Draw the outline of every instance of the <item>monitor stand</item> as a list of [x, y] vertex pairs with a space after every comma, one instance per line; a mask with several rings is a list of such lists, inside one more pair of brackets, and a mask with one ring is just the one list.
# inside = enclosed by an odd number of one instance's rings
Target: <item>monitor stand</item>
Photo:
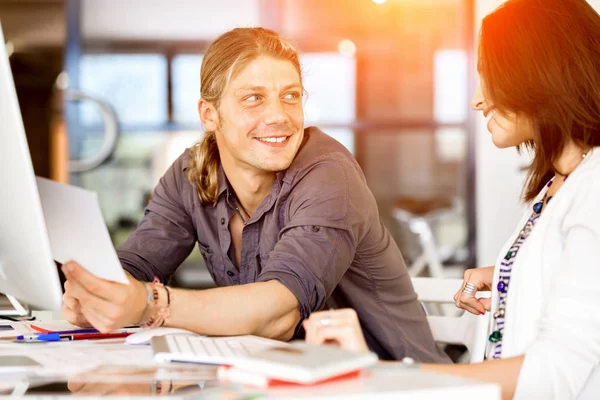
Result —
[[[16, 315], [22, 316], [29, 315], [29, 311], [27, 306], [22, 305], [13, 295], [4, 294], [7, 298], [14, 309], [15, 313], [13, 310], [0, 310], [0, 315]], [[6, 280], [6, 275], [4, 271], [2, 263], [0, 261], [0, 278]]]
[[27, 306], [22, 305], [15, 297], [11, 295], [5, 294], [5, 295], [10, 302], [17, 314], [17, 315], [21, 316], [25, 316], [29, 315], [29, 311]]

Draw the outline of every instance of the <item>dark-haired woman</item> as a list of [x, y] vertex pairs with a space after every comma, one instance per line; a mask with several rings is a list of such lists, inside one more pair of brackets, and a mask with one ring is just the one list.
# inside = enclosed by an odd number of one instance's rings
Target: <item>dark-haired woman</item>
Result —
[[[515, 232], [509, 239], [494, 266], [466, 271], [463, 284], [455, 296], [457, 306], [476, 314], [493, 312], [486, 359], [483, 363], [464, 365], [421, 364], [424, 370], [456, 375], [501, 384], [503, 398], [534, 399], [599, 399], [600, 392], [600, 147], [600, 15], [584, 0], [509, 0], [482, 21], [478, 68], [481, 79], [480, 87], [472, 102], [472, 109], [483, 112], [494, 144], [500, 148], [518, 147], [532, 150], [534, 157], [524, 191], [524, 200], [530, 205]], [[309, 342], [337, 341], [343, 347], [354, 350], [367, 350], [356, 314], [351, 309], [314, 313], [304, 324]], [[492, 300], [476, 300], [476, 291], [492, 289]]]

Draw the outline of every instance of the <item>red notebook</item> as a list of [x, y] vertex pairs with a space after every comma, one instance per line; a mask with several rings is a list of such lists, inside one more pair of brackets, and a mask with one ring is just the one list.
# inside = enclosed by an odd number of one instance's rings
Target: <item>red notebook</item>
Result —
[[300, 383], [271, 378], [265, 376], [257, 373], [246, 371], [236, 367], [227, 366], [223, 366], [218, 368], [218, 376], [221, 381], [239, 383], [253, 386], [261, 388], [288, 386], [309, 386], [334, 382], [357, 378], [366, 373], [364, 370], [358, 370], [311, 383]]

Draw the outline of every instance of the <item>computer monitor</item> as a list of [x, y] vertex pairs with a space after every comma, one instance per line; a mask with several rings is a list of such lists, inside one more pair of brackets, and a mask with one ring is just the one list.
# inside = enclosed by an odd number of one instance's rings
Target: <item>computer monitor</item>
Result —
[[57, 269], [51, 253], [50, 243], [24, 128], [0, 21], [0, 293], [14, 296], [18, 300], [42, 309], [55, 310], [61, 308], [62, 298], [62, 291]]

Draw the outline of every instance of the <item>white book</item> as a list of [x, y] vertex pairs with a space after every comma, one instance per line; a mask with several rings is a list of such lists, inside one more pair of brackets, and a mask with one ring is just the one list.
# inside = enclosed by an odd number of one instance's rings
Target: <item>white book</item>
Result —
[[[359, 353], [346, 351], [337, 347], [325, 345], [321, 346], [309, 345], [302, 341], [296, 341], [289, 343], [253, 336], [213, 337], [182, 335], [165, 335], [151, 338], [155, 362], [179, 362], [224, 365], [236, 368], [222, 371], [223, 378], [238, 380], [251, 375], [254, 381], [266, 383], [270, 380], [275, 380], [303, 384], [310, 384], [359, 371], [378, 362], [378, 356], [373, 353]], [[266, 379], [255, 379], [262, 376]]]
[[324, 345], [320, 346], [310, 345], [301, 341], [291, 342], [288, 346], [272, 347], [235, 362], [234, 369], [230, 371], [230, 379], [235, 380], [233, 373], [243, 377], [243, 370], [255, 376], [263, 375], [266, 379], [302, 384], [312, 384], [357, 372], [378, 362], [378, 356], [372, 352], [361, 353], [346, 351], [334, 346]]

